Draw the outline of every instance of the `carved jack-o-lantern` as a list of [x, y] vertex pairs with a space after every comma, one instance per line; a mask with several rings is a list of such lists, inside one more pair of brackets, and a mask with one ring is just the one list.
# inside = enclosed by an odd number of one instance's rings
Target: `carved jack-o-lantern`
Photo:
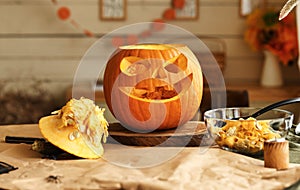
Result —
[[123, 125], [140, 130], [146, 130], [167, 129], [174, 128], [183, 124], [190, 120], [196, 113], [200, 105], [202, 97], [203, 85], [202, 73], [199, 62], [190, 49], [184, 45], [164, 44], [141, 44], [137, 45], [123, 46], [116, 51], [108, 61], [105, 71], [103, 80], [106, 103], [113, 114]]

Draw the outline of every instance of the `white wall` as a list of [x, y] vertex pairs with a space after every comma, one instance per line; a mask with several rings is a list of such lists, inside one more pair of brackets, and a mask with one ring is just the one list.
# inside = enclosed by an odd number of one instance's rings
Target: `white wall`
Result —
[[[53, 93], [62, 98], [64, 97], [65, 89], [72, 84], [73, 77], [81, 58], [87, 50], [97, 39], [84, 36], [81, 31], [76, 29], [68, 22], [59, 20], [55, 12], [57, 7], [53, 6], [50, 0], [0, 0], [0, 79], [5, 80], [20, 80], [23, 82], [34, 79], [47, 80], [46, 86]], [[252, 52], [243, 39], [243, 35], [245, 24], [245, 18], [240, 17], [239, 12], [239, 0], [199, 0], [199, 19], [190, 21], [172, 21], [168, 23], [177, 25], [197, 35], [217, 37], [223, 40], [226, 44], [226, 52], [227, 56], [224, 76], [227, 83], [231, 83], [235, 81], [254, 82], [259, 81], [262, 58], [262, 53]], [[104, 34], [110, 32], [119, 27], [140, 22], [147, 22], [160, 17], [165, 9], [169, 7], [170, 0], [127, 0], [127, 6], [128, 12], [126, 21], [103, 21], [99, 19], [99, 0], [59, 0], [60, 5], [66, 5], [70, 7], [72, 11], [72, 17], [82, 26], [92, 31], [98, 35]], [[292, 82], [299, 81], [299, 73], [296, 66], [282, 69], [287, 83]], [[280, 7], [285, 3], [285, 0], [268, 0], [273, 4]]]

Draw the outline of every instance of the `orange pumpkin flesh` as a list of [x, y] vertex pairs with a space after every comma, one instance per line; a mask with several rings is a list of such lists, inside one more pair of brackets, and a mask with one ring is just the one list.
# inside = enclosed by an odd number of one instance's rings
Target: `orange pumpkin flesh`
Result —
[[138, 45], [123, 46], [118, 49], [108, 61], [103, 78], [104, 90], [105, 99], [109, 109], [120, 122], [126, 126], [140, 130], [157, 130], [174, 128], [185, 123], [192, 118], [197, 111], [201, 103], [203, 86], [202, 81], [202, 74], [199, 62], [190, 49], [183, 45], [155, 44], [142, 44]]
[[99, 109], [97, 105], [96, 107], [91, 100], [83, 98], [79, 100], [73, 99], [68, 102], [61, 110], [57, 111], [57, 115], [47, 116], [40, 119], [39, 124], [40, 131], [44, 138], [54, 145], [64, 150], [69, 153], [79, 157], [86, 158], [100, 158], [103, 154], [103, 147], [101, 143], [106, 141], [107, 134], [107, 122], [103, 116], [103, 110]]

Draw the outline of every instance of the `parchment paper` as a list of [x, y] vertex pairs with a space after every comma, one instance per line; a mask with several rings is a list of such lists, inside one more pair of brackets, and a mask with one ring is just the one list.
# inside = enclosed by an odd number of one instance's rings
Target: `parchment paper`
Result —
[[[7, 144], [2, 142], [0, 145], [0, 160], [19, 168], [7, 174], [0, 175], [0, 189], [85, 189], [128, 189], [132, 190], [137, 189], [265, 189], [282, 189], [290, 185], [300, 179], [300, 164], [291, 164], [288, 170], [277, 171], [274, 169], [264, 167], [264, 162], [260, 160], [222, 150], [216, 147], [199, 147], [185, 148], [173, 158], [156, 166], [145, 168], [134, 168], [122, 167], [101, 158], [96, 160], [83, 159], [67, 160], [56, 160], [42, 159], [40, 154], [30, 150], [30, 145], [20, 144]], [[25, 125], [23, 126], [0, 126], [0, 138], [2, 139], [6, 135], [20, 135], [24, 132], [28, 135], [39, 137], [39, 133], [36, 125]], [[118, 159], [126, 159], [126, 152], [120, 151], [118, 145], [107, 145], [109, 149], [108, 153], [114, 151], [119, 155]], [[167, 151], [179, 148], [165, 147], [161, 147], [162, 151]], [[155, 154], [152, 159], [159, 159]], [[139, 158], [133, 161], [140, 162]]]

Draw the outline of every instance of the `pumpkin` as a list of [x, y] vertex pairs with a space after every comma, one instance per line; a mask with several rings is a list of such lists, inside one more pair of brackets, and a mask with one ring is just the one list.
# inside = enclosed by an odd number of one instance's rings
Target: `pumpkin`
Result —
[[175, 128], [183, 124], [192, 119], [199, 107], [202, 99], [203, 83], [202, 73], [199, 62], [193, 53], [187, 46], [179, 44], [135, 44], [137, 45], [120, 46], [112, 55], [108, 61], [104, 72], [103, 83], [104, 94], [107, 106], [118, 121], [128, 128], [144, 131], [147, 130], [159, 130]]
[[96, 106], [92, 100], [85, 98], [80, 98], [79, 100], [75, 99], [72, 99], [64, 106], [60, 110], [53, 112], [54, 115], [47, 116], [43, 117], [39, 120], [39, 128], [41, 132], [45, 139], [54, 145], [69, 153], [79, 157], [86, 158], [100, 158], [103, 154], [103, 149], [102, 142], [105, 142], [108, 135], [107, 128], [108, 124], [106, 120], [103, 115], [105, 109], [101, 109], [97, 106]]

